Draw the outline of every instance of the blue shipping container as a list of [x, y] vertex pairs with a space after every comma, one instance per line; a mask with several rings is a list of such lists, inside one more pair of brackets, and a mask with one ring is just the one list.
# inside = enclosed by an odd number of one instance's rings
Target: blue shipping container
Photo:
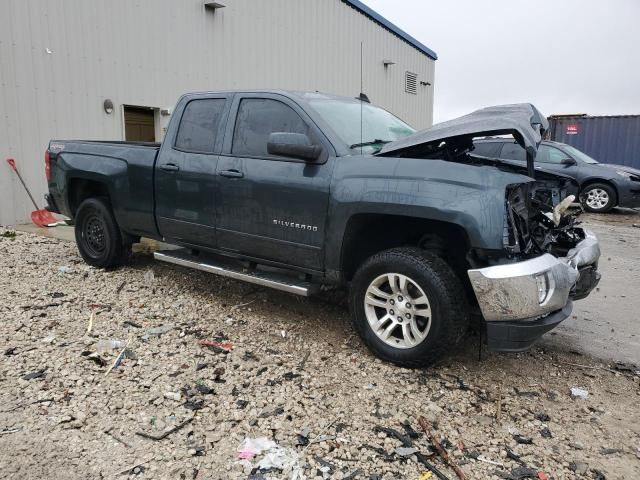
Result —
[[571, 115], [561, 116], [550, 116], [550, 139], [571, 145], [584, 152], [598, 161], [604, 163], [624, 165], [640, 169], [640, 115], [603, 116]]

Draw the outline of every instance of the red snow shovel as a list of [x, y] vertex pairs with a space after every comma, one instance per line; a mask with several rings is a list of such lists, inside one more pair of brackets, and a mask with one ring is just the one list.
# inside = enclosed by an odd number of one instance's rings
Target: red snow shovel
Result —
[[36, 210], [31, 213], [31, 218], [34, 224], [40, 227], [54, 226], [58, 221], [53, 215], [52, 213], [44, 209], [39, 209], [32, 195], [18, 170], [14, 159], [6, 159], [9, 165], [17, 175], [20, 181], [24, 187]]

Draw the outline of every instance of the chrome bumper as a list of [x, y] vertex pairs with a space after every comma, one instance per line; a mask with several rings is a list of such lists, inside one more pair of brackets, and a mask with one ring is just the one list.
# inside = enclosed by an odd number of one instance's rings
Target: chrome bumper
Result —
[[588, 285], [580, 285], [581, 290], [579, 298], [586, 296], [597, 283], [600, 277], [595, 270], [600, 254], [599, 243], [594, 234], [585, 229], [585, 239], [568, 252], [567, 257], [557, 258], [550, 254], [545, 254], [522, 262], [469, 270], [468, 273], [485, 321], [531, 320], [544, 316], [552, 312], [563, 309], [575, 292], [575, 288], [580, 279], [580, 271], [588, 268], [591, 273], [591, 278]]

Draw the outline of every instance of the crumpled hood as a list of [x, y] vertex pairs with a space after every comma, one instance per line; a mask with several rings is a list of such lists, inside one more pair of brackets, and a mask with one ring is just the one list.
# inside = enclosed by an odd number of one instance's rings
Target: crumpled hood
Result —
[[524, 103], [489, 107], [478, 110], [464, 116], [448, 121], [437, 124], [428, 129], [420, 131], [396, 141], [386, 144], [377, 155], [387, 156], [391, 154], [397, 154], [412, 147], [445, 141], [457, 137], [470, 137], [511, 134], [532, 156], [536, 155], [538, 146], [548, 127], [548, 121], [533, 104]]

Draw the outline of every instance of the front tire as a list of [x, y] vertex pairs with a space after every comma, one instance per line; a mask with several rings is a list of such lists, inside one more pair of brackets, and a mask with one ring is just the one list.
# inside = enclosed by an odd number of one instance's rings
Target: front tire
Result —
[[129, 246], [125, 245], [121, 233], [109, 204], [104, 199], [90, 198], [83, 201], [78, 208], [75, 218], [75, 237], [80, 254], [86, 263], [95, 267], [104, 268], [119, 266], [127, 261], [130, 250]]
[[462, 338], [468, 325], [468, 310], [466, 298], [461, 283], [452, 270], [441, 258], [417, 248], [396, 248], [379, 253], [368, 259], [360, 268], [354, 277], [350, 292], [350, 308], [354, 328], [371, 351], [381, 359], [408, 368], [427, 367], [439, 361]]
[[610, 211], [617, 203], [617, 196], [615, 190], [610, 185], [603, 183], [593, 183], [584, 188], [580, 196], [581, 202], [586, 211], [594, 213], [605, 213]]

